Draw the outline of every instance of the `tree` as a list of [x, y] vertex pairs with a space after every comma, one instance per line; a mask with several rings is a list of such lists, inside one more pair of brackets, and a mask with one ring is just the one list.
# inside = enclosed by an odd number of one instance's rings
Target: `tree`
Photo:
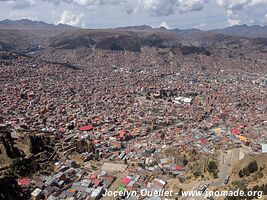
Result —
[[188, 161], [185, 157], [183, 160], [183, 164], [185, 167], [188, 163]]
[[216, 170], [213, 174], [213, 175], [215, 179], [218, 178], [218, 172]]
[[100, 154], [99, 150], [96, 150], [95, 153], [95, 159], [98, 160], [100, 159]]
[[163, 134], [162, 132], [160, 136], [161, 140], [164, 140], [165, 136], [165, 135], [164, 131]]
[[244, 169], [243, 167], [243, 174], [247, 176], [250, 176], [250, 172], [248, 168], [249, 167], [245, 167]]
[[192, 151], [192, 155], [196, 155], [197, 153], [196, 149], [193, 149]]
[[183, 190], [181, 187], [178, 192], [178, 196], [182, 196]]
[[266, 195], [267, 195], [267, 184], [264, 185], [263, 194]]
[[209, 173], [215, 173], [218, 169], [217, 165], [214, 161], [210, 161], [208, 165], [208, 169]]
[[258, 171], [258, 166], [256, 161], [254, 161], [250, 163], [249, 162], [248, 169], [250, 173], [254, 173], [254, 172]]
[[244, 176], [243, 170], [240, 170], [239, 173], [239, 177], [241, 178], [245, 177]]
[[198, 171], [196, 171], [193, 173], [196, 178], [202, 175], [202, 172]]
[[149, 134], [151, 132], [151, 128], [149, 126], [146, 131], [146, 134]]
[[186, 166], [188, 163], [188, 161], [185, 154], [184, 153], [182, 160], [183, 165]]

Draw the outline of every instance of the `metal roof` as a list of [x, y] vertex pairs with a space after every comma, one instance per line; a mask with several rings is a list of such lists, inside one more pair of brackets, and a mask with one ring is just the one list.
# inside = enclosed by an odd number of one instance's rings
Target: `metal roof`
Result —
[[267, 144], [262, 144], [262, 151], [263, 153], [267, 153]]

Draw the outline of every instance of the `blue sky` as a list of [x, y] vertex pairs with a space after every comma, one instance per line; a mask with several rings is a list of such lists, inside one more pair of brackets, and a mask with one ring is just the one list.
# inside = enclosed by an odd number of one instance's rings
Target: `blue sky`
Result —
[[56, 24], [61, 23], [88, 28], [110, 28], [133, 25], [141, 25], [145, 24], [154, 27], [164, 26], [168, 28], [178, 28], [182, 29], [191, 28], [210, 29], [221, 28], [232, 25], [241, 24], [256, 24], [267, 25], [267, 0], [0, 0], [0, 20], [7, 19], [20, 19], [25, 18], [33, 20], [43, 21]]

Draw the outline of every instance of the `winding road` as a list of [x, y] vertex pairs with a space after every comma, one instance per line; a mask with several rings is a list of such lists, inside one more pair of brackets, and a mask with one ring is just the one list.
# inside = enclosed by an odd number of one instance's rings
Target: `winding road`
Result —
[[[219, 172], [219, 177], [215, 182], [209, 181], [202, 181], [197, 184], [193, 187], [191, 191], [197, 191], [200, 186], [206, 184], [204, 185], [209, 185], [209, 187], [219, 187], [224, 186], [224, 181], [230, 176], [231, 170], [231, 165], [233, 158], [233, 150], [229, 150], [224, 156], [223, 164]], [[180, 199], [185, 200], [198, 200], [205, 199], [203, 194], [203, 196], [201, 197], [183, 197]]]

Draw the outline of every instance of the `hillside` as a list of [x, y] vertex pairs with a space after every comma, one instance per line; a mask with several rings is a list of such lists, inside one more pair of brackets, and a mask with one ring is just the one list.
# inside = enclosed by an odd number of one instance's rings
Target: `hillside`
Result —
[[0, 29], [47, 29], [68, 30], [72, 30], [79, 29], [79, 28], [71, 26], [64, 24], [59, 24], [55, 25], [53, 24], [49, 24], [45, 22], [41, 21], [34, 21], [26, 19], [16, 20], [12, 20], [7, 19], [0, 21]]
[[211, 32], [224, 34], [227, 35], [232, 35], [244, 37], [255, 38], [267, 38], [267, 26], [254, 25], [250, 26], [246, 25], [235, 25], [237, 26], [228, 27], [223, 29], [219, 29], [213, 30]]

